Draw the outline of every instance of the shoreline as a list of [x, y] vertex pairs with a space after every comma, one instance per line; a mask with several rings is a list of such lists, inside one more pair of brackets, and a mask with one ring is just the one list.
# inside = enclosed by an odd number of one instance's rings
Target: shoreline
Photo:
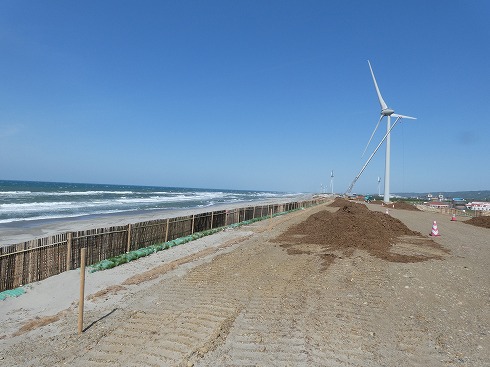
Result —
[[229, 203], [224, 203], [203, 207], [199, 207], [180, 209], [161, 209], [146, 211], [136, 210], [134, 211], [99, 215], [95, 214], [76, 217], [70, 217], [6, 223], [0, 224], [0, 247], [4, 247], [58, 234], [67, 232], [93, 229], [98, 228], [106, 228], [114, 226], [120, 226], [153, 220], [171, 218], [221, 210], [229, 210], [251, 206], [284, 203], [288, 202], [310, 200], [313, 198], [313, 194], [299, 194], [299, 195], [286, 198], [268, 199], [253, 201], [248, 201]]

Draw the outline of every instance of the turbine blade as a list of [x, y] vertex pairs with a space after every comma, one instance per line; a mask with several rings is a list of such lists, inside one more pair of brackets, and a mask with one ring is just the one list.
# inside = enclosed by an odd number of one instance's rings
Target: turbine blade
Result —
[[404, 115], [396, 114], [392, 114], [391, 116], [399, 118], [411, 119], [416, 120], [417, 118]]
[[384, 110], [388, 108], [387, 104], [385, 102], [382, 97], [379, 89], [370, 63], [368, 59], [368, 62], [372, 77], [375, 87], [378, 97], [380, 105], [381, 105], [381, 109]]
[[371, 142], [374, 135], [380, 123], [384, 116], [382, 114], [380, 118], [381, 119], [379, 119], [377, 124], [371, 135], [370, 139], [369, 140], [361, 157], [363, 157], [370, 143]]

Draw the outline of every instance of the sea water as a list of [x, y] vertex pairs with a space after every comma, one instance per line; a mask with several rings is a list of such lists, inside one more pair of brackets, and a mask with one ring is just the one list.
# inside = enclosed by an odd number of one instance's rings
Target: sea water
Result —
[[149, 186], [115, 185], [76, 183], [41, 182], [33, 181], [14, 181], [0, 180], [0, 224], [13, 224], [17, 222], [79, 217], [89, 215], [100, 215], [170, 209], [184, 209], [201, 208], [218, 204], [227, 204], [262, 200], [288, 198], [299, 194], [277, 192], [184, 188]]

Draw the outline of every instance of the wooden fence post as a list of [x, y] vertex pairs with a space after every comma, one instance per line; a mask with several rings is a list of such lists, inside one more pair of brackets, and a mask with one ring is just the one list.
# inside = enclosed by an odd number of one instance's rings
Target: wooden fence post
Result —
[[270, 218], [268, 230], [270, 231], [272, 229], [272, 225], [273, 211], [271, 207], [270, 212]]
[[195, 216], [193, 213], [192, 218], [192, 223], [191, 234], [195, 233], [194, 232], [194, 230]]
[[168, 240], [169, 224], [169, 218], [167, 218], [166, 225], [165, 238], [165, 242], [169, 241]]
[[83, 330], [83, 319], [84, 303], [84, 299], [85, 277], [85, 266], [86, 252], [86, 248], [82, 248], [81, 250], [80, 267], [80, 298], [79, 303], [78, 326], [78, 334], [81, 334]]
[[215, 211], [211, 212], [211, 220], [210, 229], [213, 229], [213, 222], [214, 216], [214, 212]]
[[128, 234], [127, 241], [127, 252], [130, 252], [131, 246], [131, 232], [132, 226], [133, 225], [129, 224], [126, 226], [128, 227], [127, 230]]
[[67, 245], [66, 264], [66, 270], [71, 270], [71, 261], [72, 243], [72, 234], [73, 233], [69, 232], [67, 234]]

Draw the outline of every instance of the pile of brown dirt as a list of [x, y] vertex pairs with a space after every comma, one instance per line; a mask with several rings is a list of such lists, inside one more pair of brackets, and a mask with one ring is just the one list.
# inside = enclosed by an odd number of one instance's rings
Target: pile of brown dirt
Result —
[[476, 226], [486, 228], [490, 228], [490, 216], [482, 216], [478, 217], [474, 217], [464, 222], [465, 223]]
[[414, 205], [403, 201], [399, 201], [394, 203], [395, 209], [399, 209], [417, 211], [421, 211]]
[[[416, 206], [411, 204], [404, 201], [398, 201], [388, 205], [389, 208], [400, 209], [405, 210], [420, 211]], [[336, 198], [334, 202], [333, 202], [328, 206], [335, 207], [342, 207], [346, 205], [353, 204], [358, 204], [353, 202], [342, 198]], [[375, 200], [370, 202], [371, 204], [384, 205], [384, 202]]]
[[[417, 262], [440, 257], [423, 254], [399, 254], [391, 251], [392, 246], [397, 243], [406, 243], [408, 237], [411, 243], [421, 244], [426, 247], [434, 247], [444, 252], [441, 246], [423, 236], [418, 232], [412, 231], [399, 220], [388, 215], [377, 211], [371, 211], [364, 205], [345, 201], [347, 203], [335, 213], [325, 210], [312, 215], [305, 221], [291, 228], [276, 238], [274, 242], [280, 242], [284, 248], [287, 248], [289, 253], [299, 254], [304, 253], [312, 253], [312, 245], [316, 245], [316, 253], [331, 261], [336, 257], [351, 256], [356, 249], [364, 250], [373, 256], [392, 262]], [[322, 249], [318, 253], [318, 245]], [[337, 200], [331, 206], [338, 204]]]
[[328, 205], [331, 207], [343, 207], [343, 206], [352, 204], [353, 203], [345, 199], [341, 198], [336, 198], [333, 202]]
[[[398, 201], [387, 205], [390, 208], [406, 210], [419, 211], [421, 210], [419, 209], [414, 205], [404, 201]], [[372, 201], [371, 204], [385, 205], [383, 201]]]

